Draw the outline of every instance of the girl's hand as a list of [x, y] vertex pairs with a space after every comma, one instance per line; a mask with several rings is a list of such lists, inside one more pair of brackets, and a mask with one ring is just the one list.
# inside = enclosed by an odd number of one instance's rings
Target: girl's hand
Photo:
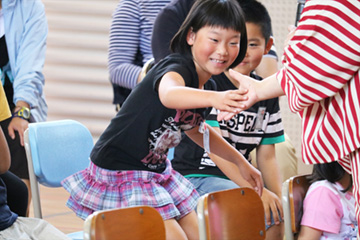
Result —
[[239, 99], [237, 103], [240, 107], [236, 109], [238, 111], [236, 112], [223, 110], [219, 109], [220, 111], [217, 118], [218, 121], [231, 119], [233, 116], [241, 111], [248, 109], [250, 107], [258, 101], [259, 101], [256, 90], [257, 90], [258, 81], [248, 76], [240, 74], [240, 73], [231, 69], [229, 71], [230, 76], [234, 79], [240, 82], [239, 92], [237, 93], [241, 94], [241, 99], [239, 96]]
[[231, 90], [215, 92], [215, 97], [211, 99], [212, 106], [217, 109], [223, 112], [227, 112], [232, 114], [234, 115], [240, 112], [240, 111], [244, 110], [245, 106], [243, 102], [247, 100], [247, 97], [244, 95], [248, 92], [247, 91], [246, 89], [240, 89], [236, 90]]
[[240, 85], [239, 90], [243, 93], [243, 97], [244, 101], [243, 100], [242, 104], [244, 107], [243, 111], [244, 110], [249, 108], [254, 104], [260, 100], [258, 96], [258, 95], [257, 91], [260, 86], [259, 81], [231, 69], [229, 71], [230, 76], [236, 80], [239, 81]]
[[258, 194], [260, 196], [262, 196], [264, 185], [262, 177], [261, 172], [253, 166], [246, 160], [245, 160], [242, 165], [239, 166], [239, 169], [241, 174], [246, 181], [250, 183], [250, 184]]

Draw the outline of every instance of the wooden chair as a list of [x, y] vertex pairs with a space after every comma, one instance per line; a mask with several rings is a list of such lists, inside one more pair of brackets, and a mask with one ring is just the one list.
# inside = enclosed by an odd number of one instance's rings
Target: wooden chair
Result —
[[87, 217], [84, 223], [84, 240], [112, 240], [116, 239], [133, 240], [165, 240], [165, 227], [163, 219], [156, 209], [148, 206], [138, 206], [136, 207], [132, 207], [116, 209], [97, 211]]
[[309, 178], [310, 175], [298, 175], [293, 177], [292, 177], [287, 180], [283, 183], [282, 194], [282, 199], [284, 215], [285, 234], [286, 240], [292, 240], [297, 239], [300, 229], [301, 220], [303, 212], [303, 202], [307, 191], [310, 185]]
[[252, 188], [237, 188], [235, 189], [227, 190], [210, 193], [202, 196], [198, 202], [197, 211], [199, 222], [199, 231], [201, 240], [213, 240], [217, 239], [222, 240], [230, 239], [245, 240], [250, 240], [265, 239], [265, 222], [263, 205], [260, 197]]

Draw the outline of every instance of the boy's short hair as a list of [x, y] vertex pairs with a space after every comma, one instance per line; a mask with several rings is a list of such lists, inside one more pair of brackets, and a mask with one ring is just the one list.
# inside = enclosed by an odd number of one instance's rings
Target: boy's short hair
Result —
[[240, 5], [243, 10], [246, 23], [252, 23], [257, 25], [260, 26], [262, 34], [265, 39], [266, 44], [267, 43], [272, 33], [271, 19], [269, 14], [265, 6], [261, 3], [256, 0], [238, 0], [238, 1]]
[[170, 47], [172, 52], [176, 52], [187, 56], [191, 56], [191, 48], [187, 42], [187, 35], [190, 28], [195, 33], [206, 26], [222, 27], [226, 29], [232, 29], [241, 33], [240, 40], [240, 50], [237, 57], [230, 67], [231, 68], [238, 65], [244, 59], [247, 49], [247, 38], [244, 14], [241, 8], [236, 0], [197, 0], [193, 5], [185, 20], [171, 42]]

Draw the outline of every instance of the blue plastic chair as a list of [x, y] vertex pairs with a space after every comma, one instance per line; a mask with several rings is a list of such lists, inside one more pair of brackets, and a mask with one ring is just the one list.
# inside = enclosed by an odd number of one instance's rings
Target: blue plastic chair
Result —
[[[61, 181], [72, 174], [88, 167], [90, 161], [89, 156], [94, 144], [92, 136], [89, 130], [82, 123], [72, 120], [61, 120], [35, 123], [30, 123], [28, 129], [25, 131], [24, 138], [25, 147], [28, 163], [31, 188], [34, 211], [34, 216], [38, 218], [42, 218], [39, 189], [39, 183], [48, 187], [61, 187]], [[82, 239], [82, 232], [68, 235], [76, 239]]]

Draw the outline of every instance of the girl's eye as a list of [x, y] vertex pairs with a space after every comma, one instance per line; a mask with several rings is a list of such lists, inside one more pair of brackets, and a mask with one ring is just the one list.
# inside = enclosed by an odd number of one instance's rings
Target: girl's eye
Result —
[[239, 42], [231, 42], [230, 45], [233, 46], [238, 46], [239, 44]]
[[210, 40], [214, 42], [218, 42], [218, 40], [213, 38], [210, 38]]

